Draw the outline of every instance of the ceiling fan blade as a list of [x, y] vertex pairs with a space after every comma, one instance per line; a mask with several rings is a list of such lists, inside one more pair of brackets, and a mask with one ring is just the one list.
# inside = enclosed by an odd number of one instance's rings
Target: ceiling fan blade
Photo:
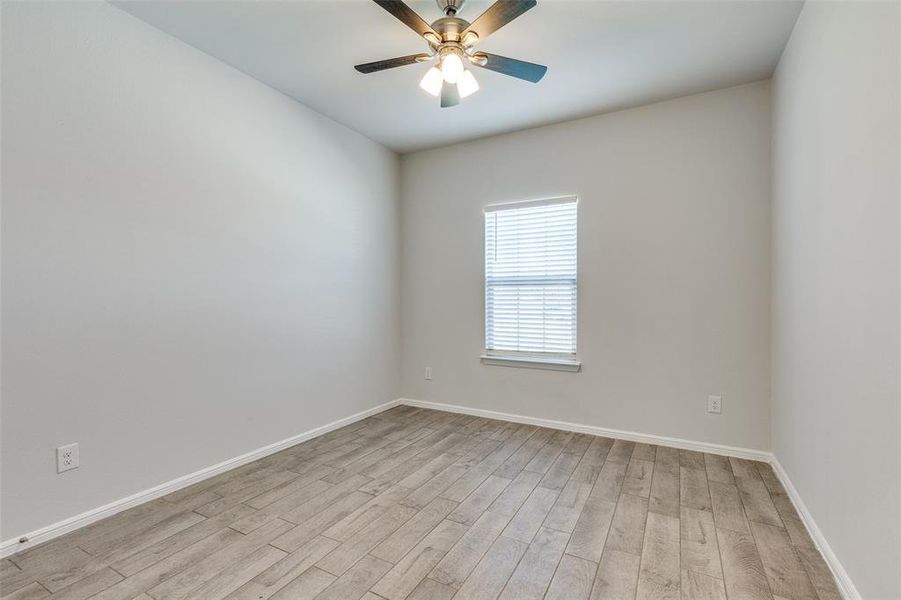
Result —
[[474, 21], [462, 35], [470, 31], [475, 32], [482, 41], [489, 35], [532, 8], [537, 5], [537, 0], [498, 0], [492, 5]]
[[461, 101], [457, 84], [452, 84], [445, 81], [442, 85], [440, 100], [440, 106], [443, 108], [456, 106]]
[[401, 0], [373, 0], [379, 5], [398, 19], [422, 36], [430, 32], [436, 34], [429, 24], [423, 20], [420, 16]]
[[418, 63], [431, 58], [428, 54], [423, 53], [376, 61], [358, 65], [354, 67], [358, 72], [366, 74], [402, 66]]
[[541, 80], [545, 74], [547, 70], [546, 66], [488, 53], [478, 52], [474, 58], [478, 59], [483, 56], [485, 59], [484, 65], [477, 60], [472, 62], [477, 66], [500, 73], [535, 83]]

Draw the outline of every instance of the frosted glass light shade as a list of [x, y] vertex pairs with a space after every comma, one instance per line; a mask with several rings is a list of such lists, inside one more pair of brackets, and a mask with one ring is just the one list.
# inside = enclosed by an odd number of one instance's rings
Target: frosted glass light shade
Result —
[[465, 98], [479, 90], [479, 85], [471, 71], [467, 69], [464, 70], [457, 83], [460, 97]]
[[441, 63], [441, 70], [445, 81], [449, 83], [455, 83], [458, 81], [464, 70], [463, 62], [459, 55], [453, 52], [445, 54]]
[[439, 96], [441, 90], [443, 79], [443, 73], [436, 67], [432, 67], [427, 72], [420, 82], [420, 87], [428, 93], [434, 96]]

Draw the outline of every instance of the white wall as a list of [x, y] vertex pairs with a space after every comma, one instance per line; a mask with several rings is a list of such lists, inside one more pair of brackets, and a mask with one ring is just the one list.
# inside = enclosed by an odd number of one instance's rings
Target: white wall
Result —
[[901, 4], [807, 2], [774, 78], [773, 322], [773, 448], [823, 533], [864, 599], [901, 599], [901, 389], [899, 385], [899, 267], [899, 238], [901, 102], [899, 74], [901, 70]]
[[[762, 82], [614, 113], [404, 156], [401, 163], [403, 239], [403, 396], [605, 427], [760, 449], [769, 449], [770, 153], [769, 84]], [[584, 369], [578, 374], [480, 365], [483, 344], [483, 208], [485, 204], [572, 193], [580, 195], [579, 355]], [[706, 395], [724, 394], [724, 409], [720, 416], [706, 414]], [[422, 378], [425, 366], [433, 367], [433, 381]]]
[[[397, 159], [393, 153], [111, 6], [91, 3], [3, 3], [3, 14], [2, 433], [2, 539], [7, 539], [397, 397], [399, 370], [399, 269]], [[55, 446], [80, 442], [82, 468], [62, 475], [55, 474]]]

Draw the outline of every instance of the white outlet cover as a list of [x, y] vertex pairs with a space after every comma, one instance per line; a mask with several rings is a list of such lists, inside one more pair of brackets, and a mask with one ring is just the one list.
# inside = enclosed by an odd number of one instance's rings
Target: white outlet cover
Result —
[[709, 395], [707, 399], [707, 410], [709, 413], [720, 414], [722, 410], [722, 396]]
[[60, 473], [79, 468], [79, 445], [75, 443], [59, 447], [56, 449], [57, 453], [57, 472]]

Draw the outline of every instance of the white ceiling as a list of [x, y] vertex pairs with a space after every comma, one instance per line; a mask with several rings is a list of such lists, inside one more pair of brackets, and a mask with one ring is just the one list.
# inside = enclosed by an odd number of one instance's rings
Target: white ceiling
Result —
[[[353, 64], [425, 51], [425, 44], [403, 24], [370, 0], [250, 0], [240, 1], [180, 0], [130, 0], [117, 6], [363, 134], [401, 153], [575, 118], [767, 78], [772, 73], [800, 10], [800, 1], [761, 0], [665, 1], [624, 0], [608, 1], [539, 0], [538, 5], [478, 45], [482, 50], [549, 66], [548, 74], [535, 85], [482, 69], [473, 69], [482, 89], [456, 107], [441, 110], [437, 99], [420, 90], [417, 83], [429, 65], [419, 64], [368, 75], [356, 73]], [[413, 0], [408, 3], [428, 22], [442, 16], [434, 0]], [[471, 22], [491, 3], [487, 0], [469, 0], [459, 15]]]

